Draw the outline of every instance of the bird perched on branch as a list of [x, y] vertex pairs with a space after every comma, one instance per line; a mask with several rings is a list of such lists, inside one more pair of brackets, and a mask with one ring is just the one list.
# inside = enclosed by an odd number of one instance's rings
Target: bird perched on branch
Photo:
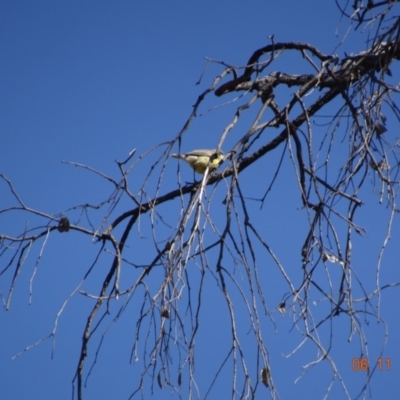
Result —
[[171, 154], [171, 157], [181, 159], [188, 163], [196, 172], [200, 174], [204, 174], [208, 166], [210, 172], [211, 172], [218, 168], [223, 162], [225, 158], [224, 154], [221, 150], [217, 151], [216, 149], [200, 149], [198, 150], [194, 150], [190, 152], [183, 154]]

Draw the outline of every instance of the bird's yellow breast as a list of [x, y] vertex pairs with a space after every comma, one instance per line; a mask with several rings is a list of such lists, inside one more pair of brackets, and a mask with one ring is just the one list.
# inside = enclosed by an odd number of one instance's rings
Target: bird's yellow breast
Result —
[[202, 157], [197, 157], [197, 159], [193, 162], [192, 166], [195, 171], [201, 174], [204, 174], [207, 168], [208, 167], [210, 171], [217, 169], [222, 161], [222, 159], [218, 157], [215, 157], [211, 162], [209, 157], [205, 156], [200, 156]]

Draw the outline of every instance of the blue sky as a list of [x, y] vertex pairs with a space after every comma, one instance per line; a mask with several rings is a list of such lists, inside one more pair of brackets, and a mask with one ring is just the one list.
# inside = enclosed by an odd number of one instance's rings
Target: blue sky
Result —
[[[200, 85], [196, 85], [206, 65], [206, 57], [236, 65], [244, 65], [254, 50], [267, 44], [272, 34], [277, 42], [309, 42], [329, 54], [338, 45], [348, 25], [342, 21], [333, 1], [310, 0], [306, 1], [210, 1], [101, 1], [69, 2], [35, 1], [0, 2], [0, 129], [1, 133], [0, 172], [12, 181], [21, 198], [31, 207], [55, 215], [77, 204], [98, 203], [112, 192], [113, 187], [89, 172], [61, 162], [72, 161], [88, 165], [112, 176], [119, 176], [115, 160], [124, 160], [135, 147], [138, 156], [159, 143], [172, 140], [184, 125], [198, 96], [223, 69], [213, 63], [207, 71]], [[29, 306], [29, 284], [41, 246], [32, 249], [32, 257], [21, 273], [9, 311], [1, 311], [2, 339], [0, 343], [0, 399], [70, 399], [84, 324], [93, 303], [78, 294], [69, 302], [59, 322], [53, 359], [51, 339], [12, 361], [11, 357], [52, 331], [55, 317], [64, 301], [80, 281], [100, 248], [88, 239], [83, 244], [77, 234], [51, 235], [34, 281], [33, 301]], [[265, 339], [275, 371], [273, 378], [282, 399], [302, 398], [320, 399], [332, 376], [325, 366], [315, 367], [297, 384], [292, 383], [301, 373], [300, 366], [312, 361], [316, 350], [307, 346], [290, 358], [285, 358], [300, 342], [293, 333], [290, 318], [273, 313], [278, 329], [265, 317]], [[85, 390], [86, 399], [126, 399], [131, 394], [140, 373], [140, 365], [129, 364], [134, 327], [127, 311], [106, 336], [106, 340]], [[296, 184], [292, 175], [287, 177], [260, 212], [258, 202], [250, 212], [265, 223], [265, 239], [286, 263], [294, 263], [293, 268], [300, 268], [299, 250], [304, 229], [300, 198], [289, 183]], [[215, 292], [215, 283], [210, 276], [207, 283], [210, 295], [204, 299], [205, 306], [214, 311], [202, 319], [204, 330], [198, 344], [206, 343], [199, 355], [199, 386], [204, 397], [203, 381], [215, 374], [213, 357], [223, 357], [216, 351], [224, 346], [224, 327], [227, 309]], [[377, 372], [371, 398], [394, 399], [393, 393], [399, 392], [400, 344], [396, 337], [400, 328], [394, 305], [400, 301], [399, 294], [393, 290], [382, 297], [382, 315], [390, 321], [388, 346], [382, 357], [392, 359], [392, 371]], [[369, 190], [360, 218], [369, 230], [365, 241], [354, 239], [360, 250], [355, 260], [367, 270], [359, 269], [373, 282], [375, 265], [386, 226], [387, 210], [378, 206], [378, 195]], [[197, 119], [184, 137], [182, 150], [215, 147], [232, 113], [222, 110]], [[356, 394], [363, 377], [351, 370], [351, 359], [359, 356], [357, 344], [346, 342], [352, 327], [338, 319], [338, 331], [332, 344], [345, 378], [351, 376], [350, 389]], [[270, 166], [280, 158], [277, 154], [259, 165], [260, 170], [243, 172], [249, 197], [258, 195], [260, 173], [270, 173]], [[398, 263], [395, 248], [400, 232], [396, 224], [384, 261], [381, 280], [400, 280], [390, 273]], [[16, 212], [15, 216], [0, 214], [0, 233], [18, 234], [28, 221]], [[356, 31], [337, 52], [356, 52], [365, 48], [365, 34]], [[85, 291], [96, 293], [109, 264], [107, 258], [85, 284]], [[368, 328], [377, 341], [370, 340], [371, 357], [378, 357], [383, 332], [374, 320]], [[170, 160], [162, 193], [177, 187], [176, 160]], [[138, 185], [150, 165], [161, 153], [163, 148], [143, 162], [131, 185]], [[8, 188], [3, 182], [0, 188], [0, 206], [4, 208], [13, 204]], [[283, 293], [272, 285], [269, 299], [271, 308], [281, 300]], [[0, 278], [0, 292], [6, 299], [11, 273]], [[283, 243], [276, 226], [299, 240], [292, 243]], [[286, 73], [302, 73], [296, 64], [287, 62], [280, 66]], [[171, 398], [170, 391], [154, 388], [154, 399]], [[211, 398], [225, 398], [223, 385], [217, 387]], [[233, 134], [223, 146], [226, 151], [238, 140]], [[210, 96], [201, 112], [219, 103]], [[183, 180], [191, 180], [192, 174], [181, 166]], [[151, 247], [143, 240], [143, 263]], [[284, 212], [278, 208], [283, 195], [288, 200]], [[333, 398], [342, 398], [342, 392], [335, 385]], [[138, 273], [132, 269], [124, 275], [127, 281]], [[41, 220], [32, 218], [28, 223], [31, 228]], [[70, 212], [74, 221], [79, 220], [79, 212]], [[129, 306], [132, 313], [139, 304], [132, 301]], [[224, 373], [222, 383], [231, 373], [229, 367]], [[97, 214], [93, 219], [95, 225], [101, 222]], [[124, 211], [133, 205], [122, 203]], [[168, 237], [162, 229], [159, 236]], [[266, 280], [276, 279], [272, 273]]]

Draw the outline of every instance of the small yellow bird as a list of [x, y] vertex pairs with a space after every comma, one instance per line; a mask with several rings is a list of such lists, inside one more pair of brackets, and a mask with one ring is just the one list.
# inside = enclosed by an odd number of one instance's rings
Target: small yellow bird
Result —
[[225, 156], [223, 152], [215, 149], [200, 149], [198, 150], [194, 150], [190, 152], [183, 154], [171, 154], [171, 157], [181, 159], [188, 163], [196, 172], [200, 174], [204, 174], [208, 166], [210, 172], [216, 169], [224, 162]]

